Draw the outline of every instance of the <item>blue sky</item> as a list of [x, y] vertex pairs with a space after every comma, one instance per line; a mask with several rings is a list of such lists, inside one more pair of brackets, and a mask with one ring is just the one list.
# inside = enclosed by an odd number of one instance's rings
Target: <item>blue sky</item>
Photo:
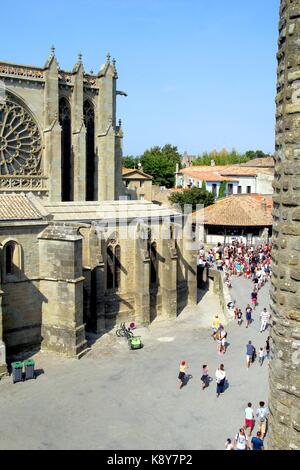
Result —
[[98, 71], [108, 51], [116, 58], [119, 77], [118, 88], [127, 92], [128, 98], [118, 97], [118, 118], [122, 118], [124, 130], [124, 154], [138, 155], [151, 146], [169, 143], [178, 146], [179, 150], [195, 154], [208, 150], [234, 147], [238, 150], [259, 149], [269, 152], [274, 151], [274, 131], [277, 35], [279, 15], [279, 0], [61, 0], [48, 2], [33, 0], [14, 0], [13, 5], [8, 2], [1, 2], [1, 26], [0, 59], [25, 64], [44, 65], [52, 44], [56, 46], [56, 52], [61, 68], [71, 69], [76, 61], [78, 52], [82, 52], [86, 71]]

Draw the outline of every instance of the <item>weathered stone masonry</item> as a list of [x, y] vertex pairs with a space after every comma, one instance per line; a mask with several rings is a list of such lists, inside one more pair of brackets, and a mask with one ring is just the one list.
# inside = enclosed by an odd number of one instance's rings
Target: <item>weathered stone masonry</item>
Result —
[[271, 292], [273, 321], [272, 334], [272, 355], [270, 363], [270, 448], [275, 449], [300, 449], [300, 258], [300, 99], [300, 0], [281, 0], [280, 12], [278, 64], [276, 132], [276, 160], [274, 190], [273, 262], [273, 275]]

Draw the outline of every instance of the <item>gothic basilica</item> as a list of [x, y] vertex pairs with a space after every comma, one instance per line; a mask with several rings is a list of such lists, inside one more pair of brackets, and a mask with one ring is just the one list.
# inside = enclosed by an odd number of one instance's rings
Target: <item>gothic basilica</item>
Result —
[[98, 333], [109, 330], [122, 321], [133, 320], [143, 326], [160, 317], [174, 317], [187, 305], [196, 303], [197, 294], [195, 264], [189, 234], [178, 236], [186, 229], [183, 217], [177, 212], [149, 201], [127, 201], [122, 184], [122, 143], [123, 133], [121, 123], [116, 121], [116, 98], [126, 93], [117, 90], [117, 64], [109, 56], [98, 73], [85, 73], [81, 55], [71, 72], [60, 69], [54, 48], [44, 67], [29, 66], [0, 62], [0, 375], [6, 373], [7, 357], [22, 351], [35, 349], [50, 350], [72, 357], [81, 357], [88, 349], [86, 338], [86, 331]]

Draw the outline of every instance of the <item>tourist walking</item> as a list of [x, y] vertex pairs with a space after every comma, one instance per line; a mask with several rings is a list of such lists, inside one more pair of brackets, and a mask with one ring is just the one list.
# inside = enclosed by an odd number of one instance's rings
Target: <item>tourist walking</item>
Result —
[[261, 347], [259, 351], [259, 362], [260, 366], [262, 366], [264, 361], [265, 356], [265, 352], [263, 347]]
[[221, 364], [217, 370], [215, 375], [216, 379], [217, 387], [216, 392], [218, 398], [224, 391], [226, 376], [226, 374], [225, 369], [223, 364]]
[[270, 315], [266, 308], [264, 308], [260, 315], [261, 323], [260, 332], [262, 333], [267, 327], [270, 319]]
[[254, 346], [253, 346], [251, 341], [250, 340], [246, 346], [246, 356], [247, 368], [249, 369], [251, 362], [253, 362], [253, 354], [255, 350]]
[[208, 367], [207, 365], [203, 365], [202, 370], [202, 374], [201, 378], [202, 384], [202, 388], [203, 390], [208, 387], [209, 387], [209, 372]]
[[235, 437], [235, 449], [238, 450], [247, 450], [248, 448], [248, 437], [246, 436], [244, 428], [241, 428]]
[[251, 436], [254, 425], [254, 412], [252, 408], [252, 403], [249, 402], [247, 407], [245, 410], [245, 429], [247, 432], [247, 428], [249, 430], [248, 435]]
[[218, 315], [215, 315], [213, 320], [212, 329], [212, 336], [214, 339], [215, 340], [216, 338], [216, 334], [219, 328], [221, 323]]
[[251, 294], [251, 300], [253, 308], [254, 311], [257, 304], [257, 291], [254, 287], [254, 289]]
[[215, 335], [215, 339], [217, 343], [217, 350], [220, 355], [221, 353], [221, 333], [222, 331], [221, 326], [216, 333]]
[[241, 310], [242, 309], [238, 309], [237, 318], [237, 319], [238, 324], [240, 327], [243, 321], [243, 314]]
[[249, 304], [248, 304], [246, 308], [246, 312], [245, 310], [246, 316], [246, 328], [249, 328], [247, 327], [251, 324], [252, 318], [252, 309]]
[[226, 352], [226, 343], [227, 333], [224, 328], [221, 331], [220, 336], [221, 342], [220, 353], [225, 354]]
[[266, 351], [266, 355], [269, 360], [270, 348], [270, 337], [269, 335], [266, 341], [266, 345], [265, 347]]
[[255, 438], [254, 436], [251, 441], [252, 449], [253, 450], [264, 450], [264, 443], [262, 439], [261, 438], [261, 432], [258, 431]]
[[180, 382], [179, 386], [180, 390], [185, 384], [186, 386], [187, 381], [187, 377], [186, 372], [187, 371], [189, 367], [186, 361], [182, 361], [180, 364], [179, 373], [178, 378]]
[[224, 448], [225, 446], [225, 450], [234, 450], [232, 442], [230, 438], [229, 437], [226, 441]]
[[259, 402], [259, 407], [256, 412], [256, 415], [258, 419], [258, 431], [261, 432], [261, 437], [263, 441], [266, 434], [267, 424], [269, 415], [269, 411], [267, 407], [266, 408], [265, 403], [266, 402], [263, 401]]

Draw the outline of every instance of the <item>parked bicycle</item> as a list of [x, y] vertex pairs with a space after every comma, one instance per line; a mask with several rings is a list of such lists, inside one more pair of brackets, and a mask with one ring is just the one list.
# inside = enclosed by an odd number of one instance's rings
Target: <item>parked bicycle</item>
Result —
[[128, 339], [132, 338], [134, 336], [132, 331], [130, 327], [126, 327], [125, 323], [122, 323], [118, 329], [117, 328], [116, 335], [119, 337], [124, 337]]
[[123, 337], [127, 339], [129, 349], [141, 349], [143, 346], [140, 336], [134, 336], [132, 330], [136, 329], [136, 324], [132, 322], [126, 327], [125, 323], [122, 323], [118, 329], [117, 328], [116, 335], [119, 337]]

